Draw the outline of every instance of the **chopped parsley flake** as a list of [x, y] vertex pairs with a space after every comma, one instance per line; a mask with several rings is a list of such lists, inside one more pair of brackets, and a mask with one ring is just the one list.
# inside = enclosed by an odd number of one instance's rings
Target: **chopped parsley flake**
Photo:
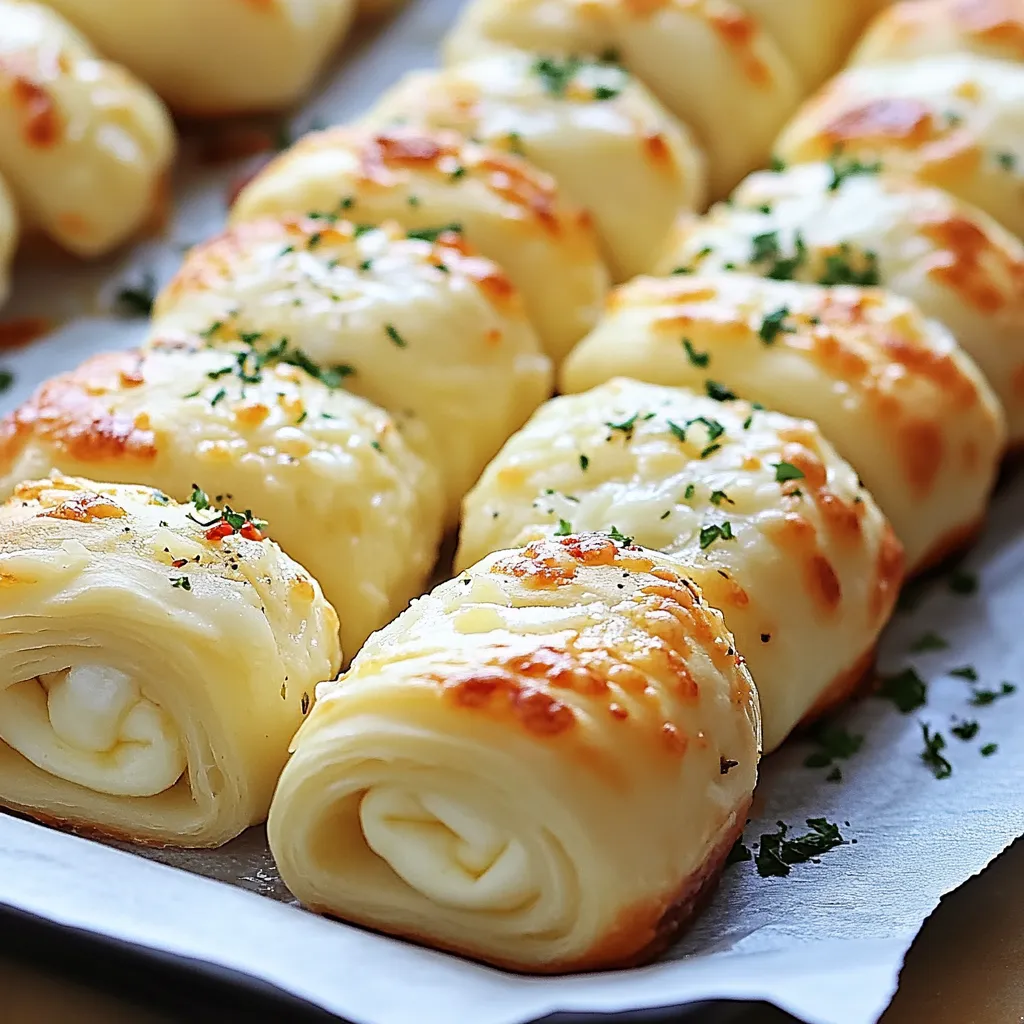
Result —
[[571, 523], [564, 519], [559, 519], [558, 527], [553, 534], [556, 536], [562, 537], [571, 535], [573, 531]]
[[717, 540], [725, 541], [734, 540], [735, 536], [732, 530], [732, 524], [728, 521], [722, 524], [710, 524], [702, 528], [700, 532], [699, 539], [700, 546], [702, 550], [706, 550], [712, 546]]
[[696, 489], [694, 484], [690, 482], [687, 486], [684, 493], [684, 500], [688, 501], [693, 498]]
[[912, 653], [921, 653], [946, 649], [950, 646], [947, 641], [936, 633], [929, 631], [924, 634], [916, 640], [910, 649]]
[[951, 727], [951, 731], [955, 736], [964, 741], [969, 741], [976, 737], [980, 729], [980, 724], [974, 720], [967, 720], [958, 722]]
[[830, 167], [832, 176], [828, 188], [828, 192], [836, 192], [846, 179], [860, 175], [878, 175], [882, 170], [882, 162], [864, 163], [857, 159], [843, 161], [838, 150], [830, 162]]
[[957, 569], [950, 576], [948, 580], [949, 589], [953, 592], [959, 595], [965, 596], [973, 594], [978, 590], [978, 580], [976, 575], [966, 570], [961, 569]]
[[0, 394], [4, 393], [12, 387], [15, 379], [14, 375], [9, 369], [0, 369]]
[[[855, 254], [849, 245], [844, 242], [837, 253], [832, 253], [826, 256], [824, 269], [817, 279], [817, 283], [824, 286], [853, 285], [865, 287], [877, 286], [880, 282], [880, 273], [877, 254], [867, 249], [860, 254]], [[864, 264], [858, 268], [857, 262]]]
[[385, 332], [390, 341], [399, 348], [406, 348], [408, 343], [397, 330], [393, 324], [389, 323], [385, 325]]
[[632, 416], [620, 422], [606, 421], [605, 425], [611, 430], [623, 433], [627, 439], [631, 439], [635, 428], [636, 423], [639, 417], [639, 413], [634, 413]]
[[688, 359], [691, 365], [700, 368], [706, 368], [709, 364], [711, 355], [707, 352], [697, 352], [689, 338], [684, 338], [682, 343]]
[[788, 307], [782, 307], [777, 310], [765, 316], [759, 330], [759, 336], [762, 342], [767, 345], [772, 345], [780, 333], [792, 333], [794, 329], [786, 327], [784, 321], [791, 315]]
[[975, 668], [970, 665], [965, 665], [950, 670], [949, 674], [955, 677], [964, 679], [970, 682], [977, 682], [979, 677]]
[[740, 837], [735, 843], [727, 856], [726, 862], [726, 866], [741, 862], [753, 860], [753, 856], [751, 852], [745, 845]]
[[783, 256], [778, 231], [773, 231], [754, 236], [752, 240], [752, 252], [750, 258], [751, 263], [758, 266], [760, 271], [769, 279], [782, 281], [792, 280], [797, 272], [807, 259], [807, 248], [801, 232], [796, 232], [794, 239], [794, 256]]
[[942, 753], [946, 746], [946, 740], [939, 731], [932, 732], [927, 724], [922, 722], [921, 727], [924, 744], [924, 749], [920, 755], [921, 760], [927, 765], [937, 779], [945, 779], [950, 777], [953, 769], [951, 764]]
[[632, 545], [634, 538], [624, 534], [613, 524], [608, 532], [611, 539], [621, 546], [628, 547]]
[[805, 820], [811, 831], [802, 836], [787, 840], [788, 826], [781, 821], [777, 822], [779, 828], [778, 832], [762, 834], [755, 862], [760, 877], [784, 877], [789, 875], [792, 865], [805, 863], [845, 843], [837, 825], [830, 823], [824, 818], [813, 818]]
[[788, 462], [782, 461], [774, 466], [775, 472], [775, 479], [777, 483], [785, 483], [791, 481], [805, 479], [805, 473], [796, 466]]
[[819, 748], [807, 756], [804, 761], [805, 767], [830, 767], [836, 759], [847, 759], [859, 752], [863, 745], [864, 735], [853, 734], [843, 727], [835, 724], [827, 724], [818, 728], [811, 738], [818, 744]]
[[892, 701], [901, 712], [907, 714], [924, 705], [927, 700], [927, 684], [911, 666], [896, 674], [882, 677], [878, 696]]
[[707, 380], [705, 383], [705, 389], [708, 396], [716, 401], [722, 402], [735, 400], [737, 396], [727, 387], [713, 380]]
[[996, 153], [996, 158], [997, 162], [1002, 169], [1006, 171], [1011, 172], [1015, 170], [1017, 166], [1017, 159], [1014, 153], [1007, 151]]
[[995, 743], [987, 743], [980, 748], [980, 754], [984, 757], [989, 757], [995, 754], [998, 750], [998, 745]]
[[1003, 682], [999, 691], [995, 691], [986, 689], [973, 689], [970, 705], [977, 707], [989, 706], [1002, 697], [1010, 696], [1016, 692], [1017, 687], [1009, 682]]
[[536, 59], [531, 70], [540, 77], [546, 90], [550, 95], [561, 98], [566, 95], [569, 85], [581, 70], [588, 68], [597, 69], [600, 74], [600, 79], [593, 88], [592, 97], [598, 101], [611, 100], [620, 94], [625, 84], [626, 74], [612, 63], [596, 63], [573, 56], [563, 58], [543, 57]]
[[735, 504], [727, 495], [723, 490], [716, 490], [711, 493], [710, 498], [711, 503], [719, 507], [722, 503]]
[[154, 274], [146, 271], [138, 283], [127, 284], [118, 291], [115, 298], [114, 312], [121, 316], [127, 318], [143, 318], [151, 315], [156, 291], [156, 279]]
[[203, 511], [211, 507], [209, 499], [205, 492], [193, 483], [190, 501], [198, 511]]
[[581, 471], [585, 472], [589, 469], [590, 460], [588, 456], [582, 453], [579, 457], [579, 463]]
[[181, 589], [187, 591], [191, 591], [192, 589], [190, 578], [186, 576], [181, 576], [183, 577], [172, 578], [171, 582], [172, 588]]

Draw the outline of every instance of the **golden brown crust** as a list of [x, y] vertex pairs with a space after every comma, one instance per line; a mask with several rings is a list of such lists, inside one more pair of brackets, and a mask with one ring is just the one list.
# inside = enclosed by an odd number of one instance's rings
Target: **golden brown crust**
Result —
[[78, 461], [86, 462], [128, 457], [149, 460], [157, 456], [156, 436], [142, 415], [131, 418], [111, 412], [105, 395], [116, 393], [124, 387], [142, 384], [143, 355], [139, 350], [100, 354], [88, 360], [76, 369], [45, 382], [26, 403], [0, 420], [0, 461], [7, 465], [18, 455], [30, 438], [48, 442]]

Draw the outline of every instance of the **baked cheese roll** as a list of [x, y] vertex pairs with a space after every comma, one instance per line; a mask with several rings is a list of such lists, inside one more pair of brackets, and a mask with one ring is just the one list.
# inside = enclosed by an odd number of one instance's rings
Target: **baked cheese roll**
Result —
[[426, 129], [450, 129], [525, 157], [554, 176], [568, 196], [591, 212], [614, 276], [622, 280], [642, 271], [664, 241], [670, 220], [679, 209], [701, 207], [705, 193], [703, 157], [686, 130], [627, 72], [612, 64], [508, 52], [441, 71], [419, 71], [408, 74], [380, 100], [364, 120], [372, 129], [388, 130], [399, 122]]
[[202, 115], [221, 115], [286, 107], [303, 96], [347, 29], [353, 13], [353, 0], [144, 0], [47, 0], [49, 6], [59, 11], [87, 35], [108, 56], [123, 63], [153, 87], [177, 112]]
[[275, 794], [268, 825], [270, 845], [284, 882], [303, 903], [316, 910], [516, 970], [549, 973], [634, 965], [650, 959], [667, 945], [713, 887], [745, 819], [756, 777], [759, 738], [756, 691], [719, 613], [707, 605], [678, 562], [592, 533], [496, 553], [432, 592], [373, 638], [341, 681], [322, 686]]
[[442, 500], [436, 472], [411, 450], [389, 414], [335, 387], [330, 368], [319, 368], [292, 346], [265, 357], [252, 348], [198, 349], [159, 345], [148, 350], [100, 355], [44, 384], [28, 402], [0, 423], [0, 497], [7, 498], [17, 483], [55, 470], [159, 487], [177, 500], [188, 499], [194, 483], [237, 508], [254, 508], [270, 523], [271, 536], [317, 577], [340, 616], [342, 642], [350, 657], [369, 633], [391, 619], [428, 580], [441, 534]]
[[8, 297], [10, 265], [18, 242], [19, 232], [19, 221], [13, 197], [2, 176], [0, 176], [0, 307]]
[[157, 298], [154, 308], [154, 335], [201, 332], [212, 345], [248, 340], [264, 353], [285, 341], [319, 365], [334, 367], [348, 390], [365, 397], [402, 419], [413, 444], [439, 467], [446, 485], [450, 520], [457, 520], [459, 502], [490, 457], [551, 392], [551, 365], [527, 319], [518, 293], [499, 266], [470, 252], [457, 232], [431, 240], [410, 236], [393, 224], [377, 230], [338, 220], [338, 211], [327, 211], [313, 218], [265, 219], [239, 225], [191, 251], [179, 273]]
[[[745, 174], [764, 163], [774, 137], [801, 99], [797, 75], [777, 44], [745, 10], [730, 0], [657, 0], [641, 3], [619, 0], [473, 0], [447, 42], [446, 55], [450, 62], [469, 60], [496, 43], [510, 45], [556, 58], [559, 68], [583, 54], [608, 54], [635, 73], [672, 112], [693, 128], [708, 151], [710, 188], [715, 195], [723, 195]], [[566, 72], [560, 71], [554, 85], [561, 89]], [[810, 6], [810, 0], [802, 0], [801, 9]]]
[[317, 681], [333, 676], [340, 664], [336, 615], [313, 578], [266, 537], [250, 513], [175, 502], [158, 490], [59, 477], [20, 485], [0, 511], [0, 571], [5, 584], [0, 593], [0, 803], [44, 821], [161, 846], [218, 846], [264, 818], [293, 733], [308, 710]]
[[853, 67], [836, 77], [800, 110], [776, 143], [776, 154], [785, 162], [825, 161], [837, 152], [865, 163], [881, 162], [887, 170], [909, 172], [978, 206], [1020, 236], [1024, 233], [1024, 66], [968, 55], [948, 55], [905, 63]]
[[881, 285], [914, 301], [925, 315], [945, 324], [987, 377], [1007, 412], [1011, 442], [1024, 444], [1024, 243], [981, 211], [941, 190], [902, 176], [880, 174], [840, 160], [832, 164], [796, 165], [780, 173], [763, 172], [750, 176], [734, 193], [729, 204], [718, 204], [705, 218], [683, 215], [655, 272], [710, 272], [734, 268], [753, 274], [790, 276], [794, 279], [830, 285], [855, 282]]
[[586, 393], [550, 400], [506, 445], [467, 498], [457, 565], [467, 565], [487, 551], [571, 531], [601, 530], [677, 556], [712, 606], [720, 608], [759, 689], [766, 752], [777, 747], [798, 722], [811, 718], [846, 697], [867, 673], [879, 632], [889, 616], [902, 576], [901, 547], [874, 500], [813, 424], [739, 402], [720, 402], [688, 391], [617, 379]]
[[0, 172], [11, 186], [27, 227], [39, 228], [71, 252], [81, 256], [97, 256], [124, 241], [161, 210], [164, 177], [175, 151], [175, 136], [169, 115], [158, 98], [120, 66], [101, 60], [88, 42], [60, 17], [41, 4], [0, 0]]
[[914, 0], [895, 4], [877, 19], [859, 43], [851, 58], [851, 63], [866, 64], [894, 61], [909, 61], [941, 54], [971, 52], [1003, 60], [1024, 61], [1024, 2], [1020, 0]]
[[547, 352], [558, 361], [595, 324], [608, 286], [608, 275], [588, 213], [561, 198], [555, 180], [515, 155], [471, 142], [454, 132], [396, 128], [385, 132], [346, 127], [311, 133], [271, 163], [240, 193], [231, 213], [235, 223], [267, 216], [297, 215], [333, 210], [344, 201], [348, 216], [361, 224], [391, 220], [430, 237], [442, 226], [458, 229], [473, 247], [502, 267], [519, 291]]
[[919, 571], [961, 547], [980, 528], [1006, 442], [1005, 420], [997, 398], [976, 367], [944, 327], [923, 317], [912, 302], [883, 291], [849, 286], [832, 288], [727, 274], [664, 279], [640, 278], [612, 294], [605, 319], [573, 352], [563, 369], [562, 390], [577, 393], [620, 375], [667, 385], [690, 387], [720, 396], [734, 393], [772, 409], [815, 421], [844, 458], [851, 463], [886, 514], [906, 550], [908, 567]]

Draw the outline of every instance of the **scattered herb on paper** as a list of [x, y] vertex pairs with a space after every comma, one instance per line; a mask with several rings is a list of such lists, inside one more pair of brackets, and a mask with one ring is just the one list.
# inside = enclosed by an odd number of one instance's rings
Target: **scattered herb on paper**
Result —
[[920, 755], [921, 760], [927, 765], [937, 779], [946, 779], [952, 775], [952, 765], [945, 757], [942, 752], [946, 747], [946, 741], [942, 734], [936, 730], [932, 732], [928, 725], [920, 722], [924, 744], [924, 749]]

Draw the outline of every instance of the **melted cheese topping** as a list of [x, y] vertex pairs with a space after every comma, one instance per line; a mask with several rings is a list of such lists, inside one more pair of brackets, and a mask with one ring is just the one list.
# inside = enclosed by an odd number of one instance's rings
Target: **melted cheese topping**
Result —
[[49, 4], [87, 34], [103, 52], [128, 67], [149, 84], [176, 110], [191, 114], [218, 115], [285, 107], [302, 97], [346, 31], [354, 10], [351, 0], [147, 0], [48, 0]]
[[522, 155], [555, 178], [567, 196], [590, 211], [614, 275], [621, 280], [641, 271], [663, 242], [671, 218], [679, 209], [696, 209], [704, 200], [703, 157], [682, 125], [635, 80], [615, 65], [581, 62], [566, 80], [558, 68], [531, 54], [509, 52], [441, 71], [412, 72], [386, 93], [363, 121], [379, 131], [402, 123], [425, 129], [452, 129], [493, 146]]
[[827, 284], [860, 278], [885, 287], [915, 302], [924, 315], [945, 324], [986, 376], [1007, 411], [1011, 441], [1024, 441], [1024, 244], [990, 217], [944, 191], [902, 177], [868, 172], [836, 179], [848, 166], [840, 160], [834, 167], [821, 164], [796, 165], [781, 173], [758, 172], [739, 186], [730, 203], [717, 205], [704, 218], [681, 217], [669, 245], [656, 266], [656, 273], [738, 270], [753, 274], [771, 274], [783, 259], [795, 280]]
[[996, 398], [972, 362], [943, 327], [924, 319], [911, 303], [876, 289], [836, 288], [765, 280], [736, 273], [666, 279], [640, 278], [612, 294], [605, 320], [574, 352], [563, 368], [563, 391], [582, 391], [618, 375], [703, 390], [710, 379], [752, 402], [814, 420], [858, 472], [890, 520], [907, 552], [908, 565], [918, 570], [960, 547], [981, 524], [1005, 444], [1005, 422]]
[[[187, 500], [194, 482], [236, 507], [257, 509], [285, 549], [315, 574], [340, 614], [344, 648], [353, 653], [370, 632], [390, 620], [425, 584], [435, 560], [442, 527], [442, 498], [437, 472], [414, 453], [393, 420], [383, 411], [338, 388], [329, 388], [300, 367], [273, 360], [260, 367], [244, 347], [158, 347], [146, 352], [121, 352], [94, 357], [78, 369], [45, 383], [27, 403], [0, 423], [0, 496], [9, 496], [18, 481], [58, 469], [116, 480], [142, 481]], [[196, 556], [182, 540], [161, 535], [159, 548], [168, 547], [178, 561]]]
[[[450, 64], [474, 59], [487, 50], [511, 46], [549, 56], [614, 53], [669, 109], [691, 127], [707, 149], [710, 187], [715, 196], [725, 194], [742, 176], [764, 162], [774, 136], [800, 99], [798, 75], [778, 44], [744, 8], [751, 5], [715, 0], [477, 0], [468, 6], [446, 43], [445, 54]], [[805, 31], [816, 31], [799, 12], [793, 12]], [[801, 11], [811, 5], [801, 1]], [[826, 15], [821, 24], [832, 22]]]
[[674, 560], [639, 548], [621, 548], [604, 537], [584, 535], [498, 553], [426, 596], [369, 641], [342, 682], [324, 686], [281, 780], [268, 825], [270, 844], [285, 881], [301, 900], [319, 910], [517, 969], [572, 970], [630, 963], [667, 944], [694, 897], [719, 869], [745, 814], [756, 775], [758, 728], [756, 696], [731, 637]]
[[332, 368], [348, 390], [365, 397], [404, 421], [410, 438], [441, 472], [447, 488], [450, 520], [457, 518], [458, 503], [503, 441], [550, 392], [552, 372], [513, 285], [498, 266], [470, 252], [457, 234], [431, 242], [409, 238], [395, 226], [367, 231], [332, 216], [297, 220], [263, 220], [239, 225], [211, 242], [196, 248], [153, 306], [155, 336], [204, 332], [212, 345], [248, 339], [264, 352], [282, 340], [322, 367]]
[[609, 530], [680, 558], [712, 604], [721, 609], [761, 693], [765, 750], [775, 749], [797, 723], [856, 685], [890, 611], [902, 576], [902, 551], [873, 499], [812, 423], [754, 409], [745, 403], [715, 401], [684, 390], [617, 380], [582, 394], [555, 399], [542, 407], [522, 430], [511, 438], [466, 500], [457, 565], [467, 565], [487, 552], [537, 536], [550, 536], [571, 530]]
[[315, 682], [336, 672], [340, 661], [336, 616], [313, 579], [251, 524], [225, 529], [227, 509], [177, 504], [160, 491], [58, 477], [18, 486], [0, 516], [0, 803], [40, 817], [127, 838], [179, 845], [218, 845], [264, 817], [290, 736], [309, 708]]
[[44, 5], [1, 0], [0, 15], [0, 172], [8, 179], [26, 223], [43, 230], [71, 252], [85, 257], [100, 254], [124, 241], [161, 210], [163, 177], [176, 149], [173, 126], [161, 102], [120, 66], [103, 61], [84, 38]]
[[1024, 67], [967, 54], [955, 54], [902, 63], [854, 67], [837, 76], [802, 108], [781, 135], [775, 147], [777, 155], [788, 164], [829, 159], [838, 147], [846, 158], [882, 162], [887, 170], [906, 172], [978, 206], [1016, 234], [1024, 232]]
[[431, 232], [454, 224], [468, 243], [503, 269], [522, 295], [528, 313], [550, 356], [559, 361], [596, 322], [608, 284], [608, 272], [600, 257], [589, 214], [562, 198], [554, 179], [513, 154], [464, 140], [458, 133], [399, 128], [377, 133], [364, 128], [339, 128], [309, 134], [265, 168], [240, 194], [231, 212], [234, 224], [269, 216], [297, 216], [336, 209], [343, 200], [347, 205], [347, 216], [361, 224], [394, 221], [406, 229]]

